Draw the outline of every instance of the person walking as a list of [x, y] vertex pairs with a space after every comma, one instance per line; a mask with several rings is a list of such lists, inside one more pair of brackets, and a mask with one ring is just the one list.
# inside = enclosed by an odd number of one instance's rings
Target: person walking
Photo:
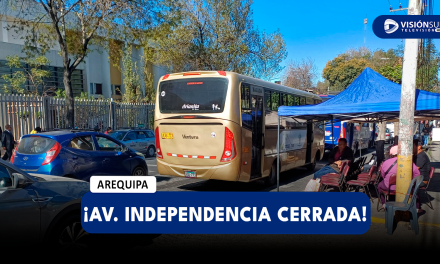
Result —
[[423, 125], [423, 130], [422, 128], [423, 136], [423, 146], [427, 146], [429, 141], [429, 128], [428, 121], [426, 121]]
[[13, 134], [12, 133], [12, 129], [10, 125], [8, 123], [5, 127], [5, 131], [2, 134], [1, 143], [2, 141], [2, 149], [6, 151], [2, 159], [5, 160], [9, 161], [11, 158], [15, 143]]
[[111, 134], [112, 132], [112, 131], [111, 127], [108, 127], [106, 131], [105, 130], [104, 134]]

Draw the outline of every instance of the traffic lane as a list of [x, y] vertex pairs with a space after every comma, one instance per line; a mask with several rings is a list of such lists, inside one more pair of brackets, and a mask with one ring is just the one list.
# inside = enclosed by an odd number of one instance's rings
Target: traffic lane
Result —
[[[156, 158], [146, 158], [149, 169], [149, 175], [156, 176], [157, 182], [157, 191], [238, 191], [242, 192], [253, 191], [277, 191], [276, 183], [274, 186], [268, 187], [260, 180], [248, 183], [238, 182], [232, 182], [216, 180], [210, 180], [190, 179], [186, 178], [162, 175], [158, 175], [157, 169]], [[309, 180], [313, 178], [313, 173], [327, 164], [327, 159], [325, 156], [324, 159], [318, 162], [314, 172], [307, 171], [304, 167], [301, 167], [280, 173], [280, 191], [303, 191]], [[376, 149], [368, 149], [361, 152], [362, 156], [368, 155], [367, 162]], [[356, 157], [357, 159], [359, 156], [359, 151]]]
[[[277, 191], [276, 185], [269, 187], [266, 186], [262, 180], [247, 183], [239, 182], [234, 182], [215, 180], [209, 180], [193, 179], [162, 175], [158, 175], [155, 160], [146, 160], [149, 167], [149, 175], [156, 176], [157, 182], [157, 191], [234, 191], [238, 192], [257, 191]], [[293, 184], [298, 181], [303, 182], [308, 181], [310, 177], [312, 177], [314, 172], [307, 171], [305, 168], [298, 168], [280, 173], [280, 190], [293, 186], [294, 190], [288, 190], [291, 191], [303, 191], [302, 184]], [[317, 163], [315, 171], [323, 167], [327, 162], [321, 161]]]

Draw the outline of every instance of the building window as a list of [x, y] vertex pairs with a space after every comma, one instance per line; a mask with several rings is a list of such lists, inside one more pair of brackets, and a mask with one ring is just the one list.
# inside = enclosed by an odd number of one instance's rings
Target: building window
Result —
[[[38, 94], [42, 95], [41, 94], [50, 90], [52, 91], [57, 89], [65, 89], [63, 79], [64, 70], [63, 67], [45, 66], [40, 69], [46, 70], [50, 72], [50, 76], [44, 79], [44, 84], [37, 87]], [[74, 96], [78, 96], [84, 91], [83, 74], [83, 70], [74, 70], [72, 74], [72, 81], [71, 83]], [[12, 76], [12, 74], [18, 71], [23, 71], [23, 69], [11, 68], [6, 65], [6, 60], [0, 60], [0, 87], [3, 87], [4, 84], [9, 85], [1, 76], [7, 74]], [[36, 89], [33, 86], [31, 81], [27, 80], [23, 87], [25, 90], [33, 92]], [[31, 70], [30, 66], [22, 63], [22, 67], [26, 68], [27, 70]], [[54, 93], [52, 92], [48, 95], [54, 95]]]
[[95, 83], [95, 94], [101, 94], [102, 96], [102, 84]]
[[113, 86], [115, 87], [115, 95], [122, 95], [121, 90], [121, 85], [117, 85]]

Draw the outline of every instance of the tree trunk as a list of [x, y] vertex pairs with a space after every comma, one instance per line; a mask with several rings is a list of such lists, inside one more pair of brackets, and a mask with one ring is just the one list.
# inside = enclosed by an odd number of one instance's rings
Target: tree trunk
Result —
[[64, 71], [63, 80], [65, 88], [66, 98], [67, 113], [66, 120], [66, 124], [67, 128], [74, 128], [74, 102], [73, 91], [71, 81], [72, 73], [65, 66]]

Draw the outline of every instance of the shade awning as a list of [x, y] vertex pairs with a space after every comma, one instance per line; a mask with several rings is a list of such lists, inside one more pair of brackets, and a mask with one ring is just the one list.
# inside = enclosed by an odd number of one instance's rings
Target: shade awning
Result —
[[[358, 119], [360, 118], [366, 121], [369, 119], [379, 119], [384, 120], [395, 119], [399, 116], [401, 91], [401, 85], [392, 82], [370, 68], [366, 68], [346, 89], [334, 97], [317, 105], [295, 106], [279, 106], [277, 115], [282, 116], [300, 117], [303, 119], [308, 119], [327, 120], [333, 118], [343, 120]], [[428, 116], [440, 118], [440, 94], [425, 91], [416, 89], [415, 115], [420, 116]]]

